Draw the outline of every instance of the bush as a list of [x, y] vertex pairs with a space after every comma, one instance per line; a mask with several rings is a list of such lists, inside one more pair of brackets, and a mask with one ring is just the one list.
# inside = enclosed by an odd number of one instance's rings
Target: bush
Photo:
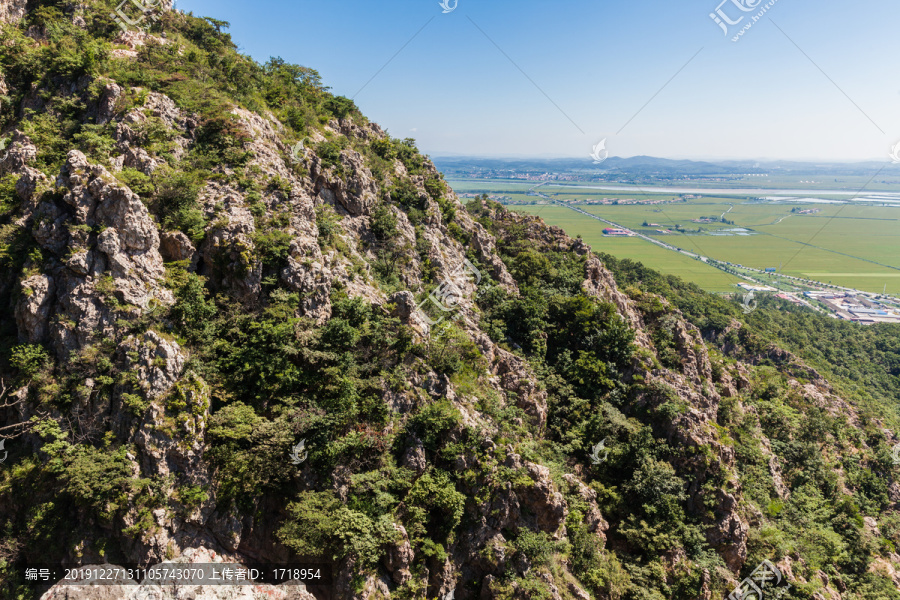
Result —
[[467, 334], [452, 324], [443, 324], [434, 328], [430, 337], [425, 346], [425, 361], [437, 372], [452, 375], [465, 372], [477, 372], [482, 368], [483, 358], [478, 348]]
[[403, 179], [390, 188], [389, 193], [391, 201], [396, 203], [406, 210], [416, 209], [421, 210], [425, 210], [428, 205], [427, 199], [421, 196], [418, 189], [409, 179]]
[[423, 537], [427, 534], [434, 540], [443, 541], [449, 538], [461, 521], [466, 498], [456, 490], [449, 476], [444, 472], [435, 470], [424, 474], [416, 481], [405, 500], [410, 514], [409, 533], [415, 537]]
[[513, 544], [516, 549], [527, 557], [533, 566], [539, 567], [548, 565], [553, 555], [560, 550], [557, 544], [544, 532], [536, 532], [525, 529], [520, 531]]
[[397, 220], [390, 208], [383, 204], [379, 204], [377, 208], [373, 211], [371, 219], [371, 227], [373, 234], [378, 241], [388, 241], [394, 238], [398, 234], [397, 225]]
[[203, 239], [207, 222], [198, 205], [199, 193], [202, 187], [202, 180], [197, 172], [178, 171], [162, 175], [157, 180], [157, 190], [155, 200], [155, 207], [161, 223], [166, 227], [182, 231], [196, 243]]
[[281, 541], [299, 555], [305, 557], [324, 557], [330, 560], [339, 560], [349, 557], [356, 558], [364, 569], [376, 565], [382, 555], [382, 547], [396, 539], [396, 531], [387, 515], [374, 520], [362, 513], [348, 508], [337, 499], [333, 492], [301, 492], [299, 499], [288, 506], [289, 517], [278, 531], [277, 535]]
[[274, 230], [263, 233], [256, 232], [253, 237], [254, 244], [264, 265], [269, 268], [278, 269], [287, 264], [290, 246], [293, 236], [286, 231], [280, 230]]
[[172, 308], [171, 315], [179, 330], [188, 340], [195, 342], [208, 342], [214, 328], [213, 318], [217, 312], [215, 304], [207, 299], [208, 293], [205, 287], [205, 279], [195, 274], [181, 271], [184, 281], [175, 291], [176, 303]]
[[396, 158], [397, 154], [394, 144], [390, 139], [376, 139], [370, 144], [370, 148], [380, 157], [386, 160], [391, 161]]
[[441, 444], [442, 440], [447, 433], [458, 426], [462, 421], [462, 414], [448, 399], [442, 399], [425, 406], [409, 420], [408, 430], [420, 439], [428, 450], [436, 451]]
[[341, 153], [341, 149], [339, 145], [330, 141], [323, 141], [316, 145], [316, 153], [326, 167], [339, 167], [341, 164], [340, 159]]
[[431, 197], [436, 200], [442, 196], [446, 191], [445, 185], [440, 178], [431, 178], [430, 179], [426, 179], [424, 185], [426, 190]]
[[253, 408], [241, 402], [235, 402], [224, 407], [210, 417], [207, 438], [209, 446], [207, 455], [216, 467], [217, 503], [220, 507], [227, 507], [233, 502], [239, 510], [246, 511], [252, 510], [260, 494], [276, 492], [283, 493], [284, 487], [290, 479], [288, 456], [295, 441], [293, 429], [284, 418], [273, 420], [257, 415]]
[[325, 101], [324, 105], [326, 109], [339, 119], [343, 119], [351, 114], [358, 114], [359, 111], [353, 100], [347, 98], [342, 96], [337, 96], [329, 98]]
[[24, 344], [13, 348], [11, 354], [10, 363], [21, 372], [24, 378], [30, 379], [46, 366], [50, 358], [49, 355], [42, 346], [30, 344]]

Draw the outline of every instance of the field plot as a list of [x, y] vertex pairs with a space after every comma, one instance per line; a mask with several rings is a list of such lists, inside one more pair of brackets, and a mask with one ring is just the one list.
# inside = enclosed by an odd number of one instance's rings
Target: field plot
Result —
[[[700, 207], [693, 205], [664, 208], [662, 214], [669, 219], [655, 221], [672, 226], [676, 223], [689, 230], [687, 235], [657, 236], [673, 245], [720, 260], [755, 268], [782, 267], [784, 273], [874, 292], [900, 293], [900, 270], [891, 267], [900, 266], [900, 227], [895, 219], [900, 217], [900, 210], [875, 207], [833, 205], [809, 205], [822, 211], [814, 215], [800, 215], [790, 212], [796, 205], [746, 204], [737, 206], [726, 216], [735, 226], [709, 225], [711, 231], [743, 228], [751, 231], [750, 235], [711, 235], [707, 232], [698, 235], [690, 230], [699, 226], [689, 221]], [[640, 224], [646, 220], [646, 206], [589, 206], [581, 209], [626, 226], [643, 230]]]
[[[686, 199], [668, 194], [576, 189], [551, 183], [535, 189], [555, 201], [577, 203], [577, 208], [680, 248], [719, 260], [758, 269], [781, 267], [786, 274], [868, 291], [900, 294], [900, 208], [882, 206], [876, 203], [838, 204], [790, 201], [775, 203], [746, 198], [707, 196]], [[664, 273], [678, 275], [711, 291], [733, 291], [738, 278], [638, 238], [609, 238], [602, 235], [605, 224], [561, 206], [537, 203], [547, 201], [526, 193], [536, 185], [532, 182], [477, 181], [451, 182], [457, 193], [480, 193], [501, 194], [511, 199], [512, 209], [538, 215], [574, 236], [579, 234], [596, 250], [640, 261]], [[661, 201], [659, 204], [626, 204], [627, 201]]]

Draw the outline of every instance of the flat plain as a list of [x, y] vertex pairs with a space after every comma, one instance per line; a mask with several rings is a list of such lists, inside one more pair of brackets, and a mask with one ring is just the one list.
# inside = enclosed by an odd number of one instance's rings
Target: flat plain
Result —
[[[776, 202], [761, 202], [754, 196], [737, 197], [706, 196], [684, 200], [676, 193], [653, 193], [653, 187], [628, 191], [588, 190], [569, 186], [591, 184], [571, 182], [566, 185], [546, 184], [536, 190], [555, 201], [578, 203], [577, 208], [684, 249], [722, 261], [759, 269], [778, 268], [786, 274], [868, 291], [900, 294], [900, 207], [874, 202], [832, 203], [829, 196], [818, 194], [823, 201], [783, 200]], [[565, 207], [548, 203], [543, 198], [525, 195], [536, 183], [502, 180], [451, 180], [451, 185], [459, 193], [483, 193], [506, 196], [511, 209], [540, 216], [549, 224], [557, 225], [573, 236], [581, 235], [595, 250], [639, 261], [666, 274], [674, 274], [714, 292], [734, 291], [738, 278], [693, 259], [638, 238], [604, 237], [602, 231], [608, 225]], [[627, 200], [664, 200], [662, 204], [623, 204]], [[601, 202], [618, 197], [620, 204], [585, 204], [590, 201]], [[668, 234], [658, 233], [658, 229], [671, 230]], [[786, 188], [788, 182], [777, 182]], [[696, 222], [711, 218], [712, 222]]]

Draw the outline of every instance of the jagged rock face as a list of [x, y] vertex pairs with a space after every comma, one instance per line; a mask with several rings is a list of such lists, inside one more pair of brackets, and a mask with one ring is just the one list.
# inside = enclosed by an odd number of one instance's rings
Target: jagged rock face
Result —
[[351, 150], [344, 150], [340, 156], [340, 168], [350, 175], [345, 179], [337, 174], [334, 167], [327, 167], [319, 157], [314, 157], [312, 163], [312, 177], [315, 182], [315, 192], [322, 201], [329, 204], [339, 204], [352, 216], [368, 215], [377, 202], [377, 194], [378, 188], [370, 171], [364, 164], [362, 156], [358, 152]]
[[127, 339], [118, 347], [124, 363], [123, 370], [135, 373], [146, 398], [152, 400], [157, 399], [170, 390], [181, 375], [185, 360], [179, 345], [174, 341], [167, 340], [154, 331], [149, 331], [139, 340], [133, 337]]
[[27, 0], [0, 0], [0, 23], [7, 23], [12, 24], [18, 22], [26, 14], [27, 6]]
[[195, 271], [199, 260], [199, 254], [190, 239], [182, 232], [166, 232], [162, 234], [160, 242], [160, 254], [166, 262], [171, 262], [186, 261], [190, 271]]
[[16, 307], [16, 322], [20, 332], [24, 333], [23, 340], [33, 344], [42, 342], [48, 338], [49, 328], [50, 312], [56, 289], [54, 280], [49, 276], [41, 274], [30, 277], [22, 282], [23, 297]]
[[[175, 298], [160, 283], [165, 274], [156, 227], [145, 206], [133, 192], [116, 181], [103, 167], [89, 164], [82, 152], [73, 150], [68, 155], [66, 165], [56, 183], [63, 196], [45, 194], [22, 223], [32, 223], [32, 234], [42, 248], [53, 256], [45, 272], [22, 282], [23, 293], [15, 310], [21, 338], [34, 344], [52, 338], [59, 356], [78, 350], [100, 336], [109, 336], [114, 334], [114, 306], [123, 303], [141, 312], [156, 304], [171, 304]], [[17, 189], [25, 202], [33, 197], [42, 180], [17, 160], [15, 164], [23, 171]], [[16, 155], [26, 161], [35, 154], [24, 150]], [[50, 323], [52, 313], [61, 317]], [[105, 294], [114, 304], [101, 300]], [[31, 143], [19, 142], [26, 149]]]
[[291, 243], [287, 266], [281, 271], [281, 278], [289, 289], [300, 293], [302, 298], [302, 311], [304, 315], [312, 318], [319, 323], [331, 316], [330, 296], [332, 287], [332, 279], [327, 276], [324, 265], [326, 258], [322, 256], [318, 244], [312, 243], [304, 243], [303, 238], [299, 238]]
[[394, 582], [399, 585], [403, 585], [411, 579], [410, 566], [414, 557], [414, 553], [405, 528], [401, 525], [395, 523], [393, 526], [397, 532], [400, 540], [388, 548], [383, 561], [383, 565], [391, 575]]
[[237, 299], [246, 304], [256, 304], [261, 288], [262, 264], [254, 254], [252, 237], [256, 230], [254, 219], [243, 201], [243, 196], [233, 189], [211, 183], [202, 197], [208, 214], [213, 220], [200, 251], [203, 261], [201, 272], [219, 287], [231, 291]]
[[590, 532], [595, 534], [600, 542], [605, 542], [606, 538], [605, 533], [608, 529], [609, 525], [603, 516], [597, 504], [597, 495], [595, 491], [590, 488], [581, 481], [573, 474], [565, 474], [564, 479], [572, 488], [576, 489], [581, 499], [587, 503], [588, 509], [585, 515], [584, 520], [587, 525]]
[[[44, 249], [57, 257], [53, 267], [22, 281], [23, 294], [16, 308], [17, 323], [27, 342], [53, 341], [59, 352], [83, 349], [100, 336], [117, 337], [116, 317], [123, 303], [136, 313], [174, 300], [160, 282], [165, 274], [163, 261], [181, 261], [208, 278], [210, 286], [253, 308], [262, 299], [263, 264], [255, 250], [257, 223], [242, 192], [227, 184], [210, 181], [201, 192], [200, 203], [209, 223], [203, 243], [197, 247], [183, 232], [161, 232], [138, 197], [78, 151], [71, 152], [57, 183], [63, 197], [38, 194], [46, 182], [26, 165], [36, 155], [23, 138], [15, 149], [23, 201], [32, 200], [32, 233]], [[355, 150], [341, 153], [342, 178], [310, 156], [310, 179], [299, 178], [287, 167], [277, 142], [280, 123], [238, 110], [235, 114], [255, 136], [249, 146], [270, 175], [282, 177], [292, 185], [286, 196], [264, 195], [266, 211], [287, 210], [291, 240], [286, 263], [276, 275], [286, 288], [300, 294], [300, 314], [323, 324], [332, 314], [330, 295], [336, 286], [375, 305], [386, 305], [424, 341], [432, 328], [419, 312], [412, 291], [395, 292], [388, 297], [367, 277], [350, 276], [347, 257], [333, 250], [323, 251], [316, 222], [315, 204], [327, 204], [343, 215], [339, 232], [355, 257], [368, 252], [359, 241], [368, 235], [371, 213], [381, 191]], [[167, 336], [153, 330], [119, 340], [117, 354], [121, 370], [135, 374], [139, 393], [150, 405], [137, 422], [119, 416], [116, 428], [138, 452], [131, 460], [136, 474], [166, 479], [185, 476], [195, 485], [209, 485], [213, 478], [203, 457], [211, 391], [197, 373], [184, 373], [188, 353]], [[572, 473], [557, 483], [546, 466], [523, 459], [508, 447], [504, 466], [520, 474], [518, 479], [495, 491], [479, 508], [480, 522], [460, 536], [443, 563], [429, 566], [428, 588], [444, 596], [462, 581], [483, 580], [484, 597], [493, 597], [492, 578], [510, 569], [524, 577], [532, 568], [522, 554], [511, 553], [503, 532], [531, 529], [561, 541], [570, 509], [560, 485], [577, 494], [588, 508], [583, 521], [601, 546], [609, 526], [597, 504], [597, 494]], [[222, 553], [270, 557], [282, 552], [259, 538], [274, 539], [274, 517], [251, 518], [217, 510], [212, 498], [185, 515], [171, 516], [161, 509], [153, 512], [155, 526], [124, 546], [132, 559], [150, 563], [171, 552], [186, 558], [198, 540]], [[711, 366], [696, 331], [681, 322], [675, 339], [684, 365], [681, 371], [639, 372], [648, 379], [667, 383], [692, 409], [681, 421], [671, 423], [670, 437], [682, 445], [717, 447], [728, 466], [734, 459], [711, 432], [718, 398], [714, 390], [697, 390], [700, 380], [711, 378]], [[525, 359], [499, 346], [480, 330], [474, 282], [462, 282], [457, 325], [475, 342], [488, 366], [491, 388], [520, 407], [533, 426], [542, 431], [548, 421], [548, 397]], [[109, 83], [98, 107], [98, 119], [117, 120], [118, 156], [113, 163], [152, 174], [158, 161], [138, 145], [132, 126], [151, 115], [188, 137], [193, 124], [163, 96], [150, 94], [148, 104], [119, 117], [114, 111], [123, 90]], [[464, 264], [465, 249], [449, 236], [436, 204], [420, 189], [429, 214], [418, 233], [402, 211], [392, 206], [401, 243], [422, 248], [439, 281], [447, 279]], [[340, 563], [340, 597], [389, 597], [393, 588], [412, 582], [416, 552], [404, 526], [394, 523], [398, 540], [386, 549], [382, 565], [388, 577], [367, 577], [360, 593], [350, 592], [355, 574], [352, 561]], [[746, 559], [747, 525], [738, 517], [737, 498], [725, 494], [707, 535], [734, 570]], [[447, 398], [460, 413], [465, 427], [490, 433], [492, 426], [446, 376], [430, 372], [410, 377], [410, 385], [432, 398]], [[470, 236], [472, 249], [493, 280], [508, 293], [518, 294], [518, 286], [499, 257], [494, 237], [462, 210], [457, 221]], [[641, 317], [598, 259], [589, 256], [582, 288], [589, 295], [612, 301], [631, 326], [642, 327]], [[430, 468], [422, 440], [410, 437], [398, 463], [420, 477]], [[555, 597], [586, 597], [584, 590], [570, 580], [564, 584], [544, 572], [537, 574]], [[418, 405], [415, 394], [386, 391], [386, 403], [399, 415], [406, 415]], [[545, 243], [584, 254], [590, 250], [556, 230], [542, 231]], [[335, 124], [359, 137], [378, 136], [377, 128]], [[410, 289], [424, 288], [415, 268], [401, 274]], [[476, 459], [468, 453], [456, 459], [459, 471], [477, 467]], [[335, 488], [343, 498], [351, 475], [336, 473]], [[140, 516], [132, 510], [121, 519], [121, 528], [134, 527]], [[637, 342], [651, 350], [650, 338], [640, 331]], [[123, 388], [113, 400], [124, 414]], [[406, 176], [401, 164], [395, 176]], [[47, 600], [64, 592], [56, 588]]]

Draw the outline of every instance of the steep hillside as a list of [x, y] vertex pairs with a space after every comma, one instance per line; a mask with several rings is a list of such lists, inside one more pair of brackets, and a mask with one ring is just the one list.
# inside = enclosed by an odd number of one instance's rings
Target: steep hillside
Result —
[[[778, 569], [780, 598], [900, 599], [900, 524], [889, 400], [847, 394], [799, 357], [771, 343], [788, 337], [744, 318], [737, 306], [628, 262], [595, 255], [582, 241], [481, 198], [464, 207], [412, 140], [396, 140], [367, 120], [350, 100], [330, 94], [314, 70], [273, 59], [262, 66], [239, 54], [221, 22], [160, 9], [148, 31], [122, 31], [104, 2], [0, 2], [0, 135], [5, 143], [0, 168], [0, 432], [8, 454], [0, 465], [0, 575], [4, 598], [378, 598], [640, 600], [723, 598], [761, 563]], [[316, 563], [331, 571], [333, 584], [211, 587], [137, 585], [96, 588], [27, 581], [24, 570], [33, 565], [157, 564], [161, 562]], [[893, 393], [896, 373], [884, 372], [878, 393]]]

